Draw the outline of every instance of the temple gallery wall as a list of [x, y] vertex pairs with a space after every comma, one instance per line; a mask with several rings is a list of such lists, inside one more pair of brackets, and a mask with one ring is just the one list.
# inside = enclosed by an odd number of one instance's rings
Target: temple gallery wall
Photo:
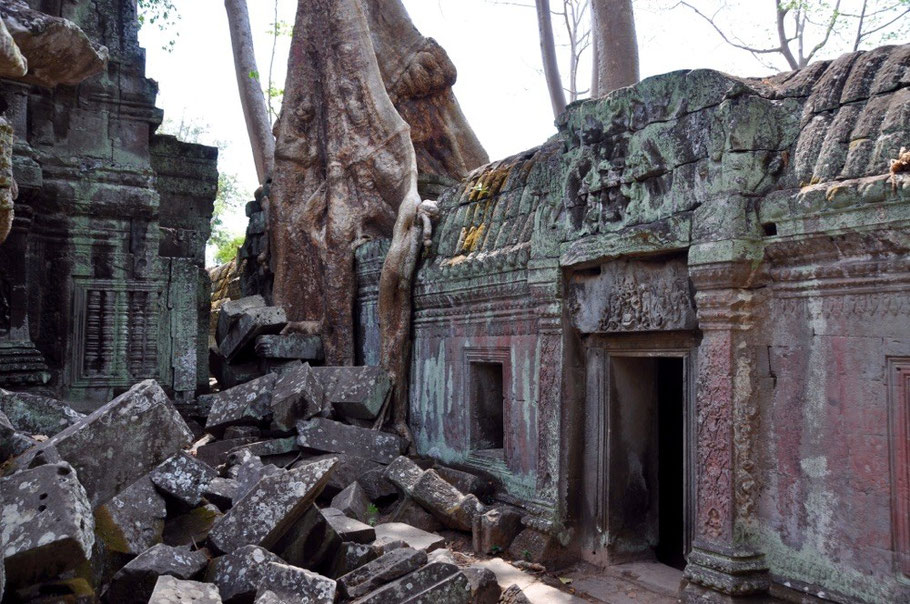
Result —
[[[287, 264], [289, 223], [276, 226], [282, 188], [263, 187], [248, 205], [247, 240], [234, 262], [206, 272], [204, 256], [218, 179], [217, 150], [156, 133], [162, 118], [137, 40], [136, 6], [129, 0], [35, 1], [17, 7], [68, 21], [82, 74], [3, 75], [0, 83], [0, 192], [15, 212], [0, 248], [0, 385], [3, 503], [15, 492], [57, 488], [67, 535], [39, 548], [35, 515], [3, 513], [4, 601], [42, 601], [52, 583], [72, 601], [149, 601], [153, 591], [201, 589], [216, 601], [497, 602], [502, 586], [481, 571], [496, 557], [553, 570], [583, 561], [602, 573], [643, 561], [673, 570], [670, 601], [728, 601], [755, 596], [802, 602], [910, 602], [910, 175], [893, 163], [910, 143], [910, 45], [885, 46], [759, 80], [694, 69], [656, 76], [598, 99], [576, 102], [557, 120], [558, 134], [535, 149], [490, 163], [478, 143], [464, 164], [451, 164], [458, 150], [434, 155], [431, 135], [416, 143], [420, 194], [439, 205], [414, 275], [406, 404], [411, 443], [382, 429], [398, 387], [381, 366], [380, 278], [392, 228], [358, 243], [344, 277], [356, 285], [351, 308], [331, 310], [352, 317], [352, 366], [330, 366], [336, 346], [275, 301], [293, 286], [276, 282], [275, 249]], [[451, 74], [428, 102], [438, 119], [456, 113]], [[406, 122], [423, 120], [425, 95], [391, 94]], [[569, 593], [532, 575], [550, 599]], [[438, 65], [447, 67], [444, 50], [429, 46]], [[476, 559], [457, 553], [458, 534]], [[157, 564], [182, 559], [180, 573]], [[17, 511], [39, 504], [20, 496]], [[256, 569], [255, 586], [238, 569]]]

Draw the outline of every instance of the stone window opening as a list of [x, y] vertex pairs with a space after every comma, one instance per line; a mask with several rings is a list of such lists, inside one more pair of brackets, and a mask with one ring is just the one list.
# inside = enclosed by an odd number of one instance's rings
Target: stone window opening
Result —
[[506, 394], [504, 388], [504, 370], [502, 362], [482, 362], [476, 361], [470, 363], [470, 380], [471, 450], [476, 451], [502, 451], [504, 447], [504, 418]]

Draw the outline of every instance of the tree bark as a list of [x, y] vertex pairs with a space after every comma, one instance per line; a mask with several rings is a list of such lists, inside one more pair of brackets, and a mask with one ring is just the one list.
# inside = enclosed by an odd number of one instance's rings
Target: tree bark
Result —
[[592, 79], [592, 97], [604, 96], [613, 90], [639, 82], [639, 60], [633, 10], [631, 0], [592, 0], [592, 30], [594, 49], [594, 71]]
[[224, 0], [228, 19], [235, 69], [241, 102], [257, 173], [260, 184], [264, 184], [272, 173], [274, 165], [275, 143], [257, 68], [246, 0]]
[[540, 44], [545, 77], [549, 93], [554, 116], [558, 118], [566, 109], [566, 101], [558, 66], [556, 55], [549, 0], [535, 0], [538, 20]]

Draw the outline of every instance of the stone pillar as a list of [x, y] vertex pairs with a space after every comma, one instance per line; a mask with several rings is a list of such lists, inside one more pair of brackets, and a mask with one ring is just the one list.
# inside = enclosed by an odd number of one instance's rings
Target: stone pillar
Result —
[[696, 514], [693, 545], [685, 572], [689, 585], [683, 591], [684, 601], [700, 594], [704, 586], [727, 596], [742, 596], [765, 592], [770, 584], [763, 554], [750, 547], [748, 536], [754, 506], [755, 486], [753, 454], [758, 415], [754, 382], [755, 366], [753, 320], [755, 278], [761, 257], [761, 248], [748, 241], [726, 241], [692, 246], [689, 257], [690, 276], [696, 289], [697, 317], [703, 336], [698, 352], [696, 391]]

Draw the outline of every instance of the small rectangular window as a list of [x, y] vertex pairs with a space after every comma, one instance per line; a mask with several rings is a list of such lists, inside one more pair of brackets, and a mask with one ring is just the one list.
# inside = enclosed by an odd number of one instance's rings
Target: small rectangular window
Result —
[[503, 364], [499, 362], [470, 362], [471, 428], [471, 449], [478, 450], [503, 449], [504, 401], [505, 397]]

